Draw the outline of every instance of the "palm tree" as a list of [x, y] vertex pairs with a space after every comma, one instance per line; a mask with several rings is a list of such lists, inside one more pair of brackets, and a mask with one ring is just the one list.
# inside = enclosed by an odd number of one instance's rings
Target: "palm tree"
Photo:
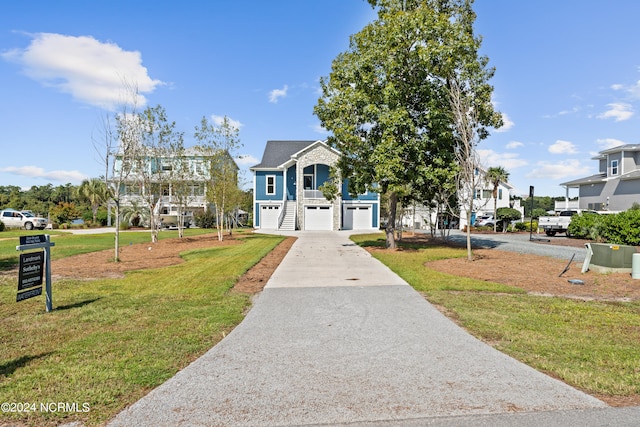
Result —
[[96, 223], [97, 212], [99, 207], [107, 202], [108, 196], [106, 185], [103, 180], [96, 178], [92, 178], [82, 182], [78, 190], [79, 195], [88, 200], [91, 206], [93, 217], [93, 223]]
[[145, 224], [149, 222], [149, 209], [141, 204], [134, 200], [132, 200], [130, 205], [123, 208], [122, 211], [122, 220], [130, 224], [135, 227]]
[[488, 169], [485, 176], [486, 181], [493, 186], [494, 211], [493, 215], [494, 221], [494, 232], [498, 231], [497, 230], [497, 208], [498, 188], [501, 183], [506, 183], [509, 177], [509, 173], [501, 166], [487, 168]]

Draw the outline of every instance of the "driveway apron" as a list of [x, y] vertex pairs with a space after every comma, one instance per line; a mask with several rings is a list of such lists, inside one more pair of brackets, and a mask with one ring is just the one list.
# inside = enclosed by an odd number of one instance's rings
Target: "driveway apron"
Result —
[[243, 322], [214, 348], [116, 417], [109, 426], [259, 426], [395, 422], [453, 416], [462, 417], [536, 411], [579, 410], [607, 407], [604, 403], [543, 374], [501, 353], [477, 340], [445, 317], [405, 282], [361, 248], [353, 244], [344, 232], [298, 232], [298, 239], [271, 278]]

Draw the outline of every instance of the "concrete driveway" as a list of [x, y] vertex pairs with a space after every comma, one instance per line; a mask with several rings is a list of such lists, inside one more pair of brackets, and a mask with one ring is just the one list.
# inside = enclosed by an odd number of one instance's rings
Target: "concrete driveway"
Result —
[[349, 240], [344, 232], [297, 232], [298, 239], [270, 280], [243, 322], [221, 342], [196, 361], [117, 416], [108, 426], [261, 426], [332, 425], [382, 426], [395, 425], [605, 425], [601, 421], [637, 422], [638, 408], [614, 410], [598, 400], [510, 358], [477, 340], [442, 315], [420, 295], [387, 268]]

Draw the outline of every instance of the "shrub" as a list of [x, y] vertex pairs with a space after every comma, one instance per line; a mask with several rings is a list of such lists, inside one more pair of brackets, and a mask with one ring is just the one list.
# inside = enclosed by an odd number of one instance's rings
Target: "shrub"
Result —
[[591, 213], [583, 213], [573, 216], [568, 228], [568, 234], [576, 238], [598, 240], [596, 236], [600, 236], [602, 224], [602, 217], [603, 216]]
[[120, 222], [119, 227], [120, 230], [128, 230], [130, 226], [129, 227], [129, 222], [125, 220], [124, 220]]
[[600, 242], [636, 246], [640, 245], [640, 210], [632, 208], [626, 211], [615, 214], [609, 214], [599, 215], [590, 213], [586, 213], [575, 215], [572, 219], [568, 229], [569, 234], [573, 237], [593, 240]]
[[5, 226], [3, 222], [1, 220], [0, 223], [0, 232], [4, 231], [5, 230]]
[[217, 224], [216, 217], [214, 213], [209, 211], [196, 215], [194, 219], [196, 226], [202, 228], [215, 228]]
[[528, 229], [529, 223], [522, 222], [519, 222], [515, 223], [514, 227], [516, 231], [524, 231]]
[[508, 208], [504, 207], [505, 208], [499, 208], [496, 213], [498, 222], [498, 227], [501, 231], [504, 228], [505, 224], [507, 225], [513, 221], [521, 219], [521, 213], [517, 210], [512, 208]]
[[636, 209], [632, 209], [613, 215], [602, 215], [603, 219], [602, 236], [606, 242], [616, 244], [629, 245], [636, 246], [640, 245], [640, 210]]
[[61, 202], [52, 208], [50, 212], [52, 221], [62, 224], [63, 223], [68, 223], [72, 220], [81, 216], [81, 212], [77, 209], [74, 203]]

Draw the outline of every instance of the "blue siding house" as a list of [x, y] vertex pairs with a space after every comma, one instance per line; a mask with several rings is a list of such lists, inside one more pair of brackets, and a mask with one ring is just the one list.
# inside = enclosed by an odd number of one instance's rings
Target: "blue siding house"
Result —
[[267, 141], [261, 163], [249, 168], [253, 173], [254, 215], [254, 227], [258, 229], [279, 230], [339, 230], [343, 229], [362, 230], [374, 230], [379, 227], [380, 207], [379, 193], [371, 192], [353, 197], [348, 194], [346, 179], [340, 183], [341, 193], [334, 201], [327, 200], [319, 189], [330, 177], [330, 167], [336, 164], [341, 154], [324, 143], [319, 141]]

